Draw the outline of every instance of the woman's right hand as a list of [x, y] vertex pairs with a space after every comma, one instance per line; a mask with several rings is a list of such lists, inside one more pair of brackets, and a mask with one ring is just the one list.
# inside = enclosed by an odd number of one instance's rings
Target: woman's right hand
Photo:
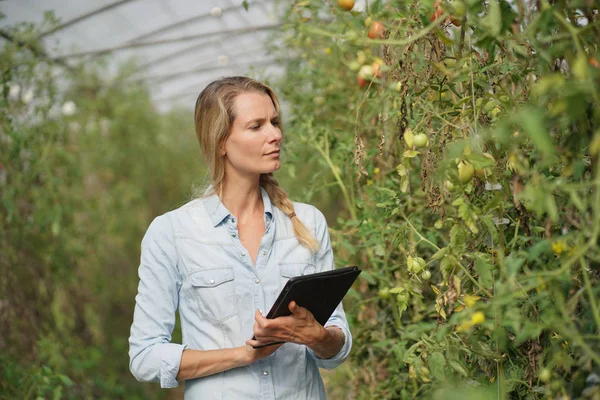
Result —
[[257, 348], [252, 347], [253, 345], [255, 346], [263, 344], [255, 340], [248, 340], [245, 345], [246, 359], [248, 365], [254, 362], [269, 356], [279, 349], [283, 344], [270, 345], [265, 347]]

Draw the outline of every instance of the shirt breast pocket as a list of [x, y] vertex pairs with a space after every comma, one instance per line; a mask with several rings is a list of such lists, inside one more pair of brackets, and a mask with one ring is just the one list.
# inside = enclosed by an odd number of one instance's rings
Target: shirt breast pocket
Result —
[[315, 265], [309, 262], [280, 262], [279, 264], [281, 277], [281, 281], [280, 288], [283, 288], [290, 278], [297, 276], [301, 276], [314, 273], [316, 272]]
[[203, 318], [215, 322], [221, 322], [237, 314], [236, 307], [236, 295], [233, 269], [230, 267], [221, 267], [219, 268], [206, 268], [192, 272], [189, 277], [192, 295], [197, 302], [200, 313]]

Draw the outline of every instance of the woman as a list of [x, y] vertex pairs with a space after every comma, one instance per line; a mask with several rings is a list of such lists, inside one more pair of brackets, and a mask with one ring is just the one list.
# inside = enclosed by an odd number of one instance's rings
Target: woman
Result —
[[[278, 99], [269, 87], [248, 77], [231, 77], [212, 82], [204, 89], [197, 100], [195, 112], [196, 131], [204, 159], [209, 168], [211, 183], [205, 195], [157, 218], [152, 222], [143, 238], [138, 291], [130, 339], [130, 370], [139, 381], [160, 382], [161, 387], [171, 388], [186, 380], [185, 399], [325, 399], [325, 392], [318, 368], [334, 368], [345, 360], [351, 349], [352, 339], [341, 304], [323, 328], [307, 310], [290, 302], [291, 316], [268, 320], [261, 314], [268, 311], [289, 277], [333, 269], [334, 263], [325, 217], [314, 206], [291, 202], [271, 173], [279, 169], [282, 140]], [[184, 344], [170, 343], [177, 308], [179, 309]], [[258, 347], [271, 342], [285, 342], [285, 344]]]

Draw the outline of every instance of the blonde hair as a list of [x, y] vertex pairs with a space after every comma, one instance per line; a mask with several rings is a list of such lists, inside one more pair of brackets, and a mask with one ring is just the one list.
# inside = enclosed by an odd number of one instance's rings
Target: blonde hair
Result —
[[[196, 134], [199, 142], [202, 155], [209, 169], [210, 185], [208, 189], [203, 192], [204, 196], [220, 193], [225, 175], [225, 163], [221, 151], [224, 147], [235, 117], [234, 101], [237, 96], [244, 93], [255, 92], [267, 94], [271, 99], [277, 113], [281, 113], [278, 98], [270, 87], [251, 78], [237, 77], [227, 77], [211, 82], [200, 94], [196, 102], [194, 115]], [[292, 201], [288, 197], [285, 191], [278, 183], [272, 173], [260, 175], [260, 185], [265, 189], [274, 205], [287, 215], [291, 219], [296, 237], [300, 244], [315, 253], [319, 249], [320, 244], [296, 215]]]

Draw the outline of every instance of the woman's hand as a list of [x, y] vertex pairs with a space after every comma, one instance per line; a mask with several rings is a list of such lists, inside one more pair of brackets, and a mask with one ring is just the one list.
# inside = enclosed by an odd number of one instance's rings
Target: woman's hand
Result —
[[328, 334], [327, 330], [317, 322], [311, 312], [305, 308], [299, 306], [293, 301], [288, 305], [289, 309], [292, 314], [289, 316], [272, 319], [267, 319], [257, 310], [255, 314], [254, 335], [257, 341], [247, 341], [252, 345], [263, 344], [275, 342], [288, 342], [306, 345], [312, 348], [325, 340]]
[[247, 340], [245, 348], [245, 359], [244, 364], [247, 365], [251, 364], [254, 362], [267, 357], [274, 353], [278, 349], [283, 345], [281, 344], [272, 345], [255, 349], [251, 346], [255, 346], [263, 344], [268, 344], [253, 340]]

